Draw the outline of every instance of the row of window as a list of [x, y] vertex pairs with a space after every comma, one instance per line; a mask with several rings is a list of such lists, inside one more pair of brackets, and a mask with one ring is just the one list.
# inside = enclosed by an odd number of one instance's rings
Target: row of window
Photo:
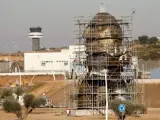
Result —
[[[42, 61], [41, 66], [45, 66], [47, 64], [43, 62]], [[68, 62], [63, 62], [66, 67], [68, 64]]]
[[[41, 61], [41, 63], [53, 63], [53, 61]], [[61, 61], [55, 61], [58, 62], [68, 63], [68, 61], [63, 60]]]
[[58, 62], [68, 63], [68, 61], [55, 61]]
[[[41, 66], [45, 66], [47, 62], [48, 63], [53, 63], [53, 61], [41, 61]], [[58, 63], [63, 63], [65, 66], [68, 65], [68, 61], [63, 60], [61, 61], [55, 61]]]
[[53, 63], [53, 61], [41, 61], [41, 63]]

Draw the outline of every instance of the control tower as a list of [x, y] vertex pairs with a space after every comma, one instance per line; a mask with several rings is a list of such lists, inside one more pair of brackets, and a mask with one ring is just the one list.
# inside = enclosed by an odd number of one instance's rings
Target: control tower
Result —
[[39, 50], [40, 48], [40, 38], [44, 37], [43, 36], [42, 29], [41, 27], [31, 27], [30, 30], [29, 34], [29, 38], [33, 39], [32, 40], [32, 50], [35, 51]]

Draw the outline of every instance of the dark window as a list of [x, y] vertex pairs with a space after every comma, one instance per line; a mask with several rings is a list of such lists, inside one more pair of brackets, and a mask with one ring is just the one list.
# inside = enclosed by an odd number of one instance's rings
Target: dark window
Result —
[[30, 32], [41, 32], [42, 28], [38, 27], [34, 27], [36, 28], [30, 28]]
[[45, 63], [41, 63], [41, 66], [45, 66]]
[[64, 62], [64, 65], [67, 66], [68, 64], [68, 62]]

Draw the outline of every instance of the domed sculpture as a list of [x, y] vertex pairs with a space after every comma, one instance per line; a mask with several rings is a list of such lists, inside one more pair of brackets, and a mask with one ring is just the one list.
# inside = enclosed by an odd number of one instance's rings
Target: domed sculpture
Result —
[[[105, 104], [105, 98], [104, 94], [106, 86], [106, 79], [104, 78], [107, 78], [107, 86], [109, 90], [115, 90], [118, 88], [122, 88], [129, 89], [128, 85], [127, 80], [131, 81], [132, 78], [130, 76], [128, 77], [122, 74], [124, 72], [124, 68], [130, 70], [131, 57], [129, 53], [124, 45], [122, 45], [122, 40], [124, 40], [124, 30], [122, 30], [123, 27], [118, 23], [115, 17], [108, 13], [104, 12], [98, 12], [92, 19], [88, 24], [83, 33], [83, 37], [85, 41], [86, 51], [87, 55], [85, 63], [85, 67], [87, 68], [87, 72], [84, 79], [79, 83], [78, 106], [78, 108], [84, 108], [91, 109], [103, 108]], [[113, 94], [109, 94], [107, 98], [112, 99], [120, 98], [119, 93], [115, 93]], [[105, 74], [103, 73], [108, 72]], [[106, 77], [104, 76], [107, 75]]]
[[122, 40], [122, 32], [121, 28], [117, 23], [117, 21], [114, 16], [113, 16], [108, 13], [97, 13], [89, 23], [84, 32], [83, 37], [87, 40], [85, 41], [86, 43], [87, 51], [90, 52], [92, 52], [91, 51], [96, 53], [105, 52], [106, 52], [107, 50], [108, 54], [112, 54], [121, 50], [118, 48], [121, 46]]

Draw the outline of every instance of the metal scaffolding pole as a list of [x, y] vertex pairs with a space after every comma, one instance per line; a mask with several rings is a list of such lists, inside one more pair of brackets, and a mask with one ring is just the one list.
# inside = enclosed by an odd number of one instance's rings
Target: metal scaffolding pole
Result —
[[108, 120], [108, 87], [107, 74], [107, 70], [104, 71], [105, 75], [105, 85], [106, 97], [106, 120]]

